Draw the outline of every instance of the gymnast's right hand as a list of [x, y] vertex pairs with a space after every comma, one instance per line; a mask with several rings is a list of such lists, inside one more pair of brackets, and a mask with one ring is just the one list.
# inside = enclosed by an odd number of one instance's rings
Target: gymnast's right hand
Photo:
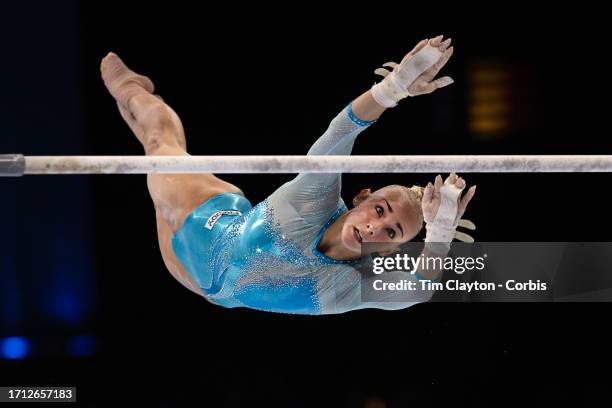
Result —
[[393, 68], [391, 72], [384, 68], [376, 69], [375, 73], [384, 77], [382, 81], [374, 85], [371, 90], [374, 99], [382, 106], [387, 108], [396, 106], [399, 101], [409, 96], [428, 94], [439, 88], [447, 86], [454, 82], [452, 78], [448, 76], [433, 80], [434, 78], [454, 53], [450, 38], [443, 41], [443, 35], [431, 39], [425, 39], [418, 43], [413, 50], [406, 55], [399, 64], [389, 61], [382, 66]]
[[439, 174], [435, 179], [434, 184], [430, 183], [425, 187], [421, 204], [424, 220], [426, 223], [426, 242], [449, 243], [455, 238], [465, 242], [474, 242], [472, 237], [464, 233], [456, 231], [457, 226], [461, 226], [472, 230], [476, 227], [471, 221], [462, 219], [461, 218], [465, 212], [468, 204], [475, 194], [476, 186], [471, 186], [462, 198], [461, 194], [466, 185], [465, 180], [454, 173], [451, 173], [444, 182]]

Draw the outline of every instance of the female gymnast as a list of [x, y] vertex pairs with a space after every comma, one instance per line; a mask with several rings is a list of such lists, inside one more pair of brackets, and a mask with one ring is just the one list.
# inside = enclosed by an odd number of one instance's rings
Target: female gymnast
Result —
[[[246, 307], [266, 311], [302, 314], [330, 314], [365, 308], [400, 309], [430, 299], [431, 293], [421, 293], [409, 299], [396, 300], [392, 297], [372, 302], [362, 302], [360, 289], [365, 280], [357, 267], [371, 256], [362, 252], [362, 243], [378, 242], [380, 255], [398, 251], [398, 246], [414, 238], [426, 222], [426, 242], [439, 244], [436, 254], [446, 254], [454, 237], [467, 241], [470, 237], [455, 230], [459, 224], [473, 229], [473, 224], [460, 219], [475, 192], [474, 185], [461, 197], [466, 181], [452, 172], [445, 180], [439, 175], [424, 188], [393, 185], [374, 191], [363, 189], [353, 200], [349, 210], [341, 198], [341, 174], [302, 173], [280, 187], [265, 200], [253, 207], [240, 189], [212, 174], [148, 174], [147, 185], [155, 208], [160, 249], [166, 267], [177, 280], [212, 303], [226, 307]], [[452, 55], [451, 40], [438, 37], [423, 40], [398, 63], [386, 63], [393, 71], [382, 68], [374, 71], [385, 78], [352, 102], [335, 117], [327, 130], [308, 151], [308, 155], [350, 155], [355, 138], [376, 120], [386, 109], [395, 106], [402, 98], [430, 93], [453, 82], [450, 77], [434, 78]], [[101, 61], [101, 75], [108, 90], [115, 99], [121, 115], [143, 146], [147, 155], [187, 155], [184, 131], [178, 115], [155, 93], [151, 80], [128, 69], [116, 54], [110, 53]], [[437, 279], [439, 272], [427, 271], [421, 275], [405, 273], [407, 279]]]

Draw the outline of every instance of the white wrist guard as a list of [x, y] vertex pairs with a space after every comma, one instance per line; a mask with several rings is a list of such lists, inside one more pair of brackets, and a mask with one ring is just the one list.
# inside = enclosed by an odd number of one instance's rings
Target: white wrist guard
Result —
[[385, 63], [383, 67], [393, 67], [393, 71], [390, 72], [383, 68], [379, 68], [374, 72], [385, 77], [381, 82], [377, 83], [371, 88], [371, 92], [377, 103], [384, 107], [388, 108], [396, 106], [400, 100], [412, 95], [408, 91], [409, 86], [424, 72], [436, 63], [441, 58], [442, 54], [438, 49], [427, 44], [423, 48], [410, 58], [406, 58], [399, 64], [391, 62]]
[[474, 242], [473, 238], [467, 234], [455, 231], [458, 225], [472, 230], [476, 228], [474, 224], [469, 220], [459, 219], [458, 214], [458, 208], [459, 198], [463, 189], [458, 188], [453, 184], [444, 184], [441, 188], [441, 202], [439, 207], [433, 220], [426, 220], [426, 235], [425, 242], [445, 243], [448, 244], [455, 238], [464, 242]]

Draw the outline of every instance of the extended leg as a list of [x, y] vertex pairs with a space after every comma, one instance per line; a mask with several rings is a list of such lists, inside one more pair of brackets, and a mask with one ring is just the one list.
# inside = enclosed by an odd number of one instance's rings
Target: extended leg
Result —
[[[129, 70], [117, 56], [111, 53], [103, 59], [101, 66], [102, 76], [109, 91], [115, 98], [122, 115], [143, 146], [147, 155], [187, 155], [183, 126], [177, 114], [157, 96], [152, 94], [153, 85], [150, 80]], [[157, 209], [173, 232], [177, 230], [191, 211], [211, 197], [224, 192], [242, 192], [239, 188], [209, 173], [201, 174], [148, 174], [147, 181], [149, 191]]]
[[[186, 155], [186, 144], [183, 127], [177, 114], [158, 96], [152, 94], [154, 87], [150, 80], [129, 70], [115, 54], [109, 54], [101, 63], [102, 76], [107, 87], [116, 100], [121, 115], [143, 146], [147, 155]], [[172, 236], [192, 210], [212, 196], [226, 191], [241, 192], [238, 188], [210, 174], [152, 174], [147, 176], [147, 183], [156, 211], [156, 221], [161, 255], [168, 270], [182, 285], [199, 294], [203, 294], [175, 255], [172, 246]]]

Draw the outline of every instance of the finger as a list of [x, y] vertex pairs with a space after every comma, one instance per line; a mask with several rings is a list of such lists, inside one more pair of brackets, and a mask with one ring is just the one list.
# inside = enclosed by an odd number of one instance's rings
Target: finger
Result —
[[434, 190], [435, 194], [440, 194], [441, 188], [443, 184], [443, 180], [441, 176], [442, 175], [437, 175], [434, 181]]
[[464, 179], [460, 177], [459, 176], [455, 182], [455, 186], [460, 189], [462, 189], [464, 188], [466, 184]]
[[430, 181], [426, 187], [425, 187], [422, 200], [424, 203], [428, 203], [432, 201], [434, 197], [434, 187], [433, 185]]
[[429, 41], [429, 43], [431, 46], [438, 47], [442, 41], [443, 37], [443, 35], [438, 35], [440, 36], [435, 37]]
[[461, 217], [465, 211], [468, 204], [473, 197], [475, 193], [476, 189], [476, 185], [473, 186], [469, 188], [467, 192], [462, 198], [460, 201], [459, 206], [459, 213]]
[[451, 77], [446, 76], [430, 82], [419, 88], [419, 94], [427, 94], [431, 93], [437, 89], [445, 87], [455, 82]]
[[456, 180], [457, 175], [453, 172], [451, 172], [445, 181], [445, 184], [454, 184]]
[[397, 63], [390, 61], [391, 62], [387, 62], [383, 64], [383, 67], [389, 67], [393, 69], [398, 65]]
[[448, 61], [454, 52], [454, 48], [451, 47], [444, 51], [444, 52], [437, 62], [424, 72], [419, 78], [424, 80], [427, 82], [431, 82], [433, 79], [445, 65]]
[[451, 46], [445, 50], [439, 60], [435, 63], [433, 67], [438, 71], [440, 71], [445, 65], [453, 54], [454, 52], [454, 47]]
[[377, 75], [381, 75], [379, 76], [385, 77], [391, 72], [383, 68], [378, 68], [373, 72]]
[[451, 42], [451, 38], [449, 38], [442, 42], [441, 42], [439, 46], [438, 45], [438, 50], [441, 52], [443, 52], [450, 46]]
[[413, 94], [418, 95], [429, 94], [436, 90], [436, 84], [432, 82], [430, 82], [423, 85], [419, 85], [417, 89], [419, 93], [412, 91]]
[[445, 87], [454, 83], [454, 81], [450, 76], [446, 76], [435, 80], [433, 83], [435, 85], [435, 89], [437, 89]]
[[473, 237], [465, 233], [458, 231], [456, 231], [454, 236], [457, 240], [468, 243], [473, 243], [474, 241]]
[[422, 74], [425, 78], [429, 81], [434, 78], [447, 63], [454, 52], [454, 47], [450, 47], [444, 51], [442, 55], [438, 60], [438, 61]]
[[458, 226], [461, 227], [472, 230], [475, 230], [476, 228], [475, 224], [471, 221], [466, 219], [462, 219], [458, 220]]

